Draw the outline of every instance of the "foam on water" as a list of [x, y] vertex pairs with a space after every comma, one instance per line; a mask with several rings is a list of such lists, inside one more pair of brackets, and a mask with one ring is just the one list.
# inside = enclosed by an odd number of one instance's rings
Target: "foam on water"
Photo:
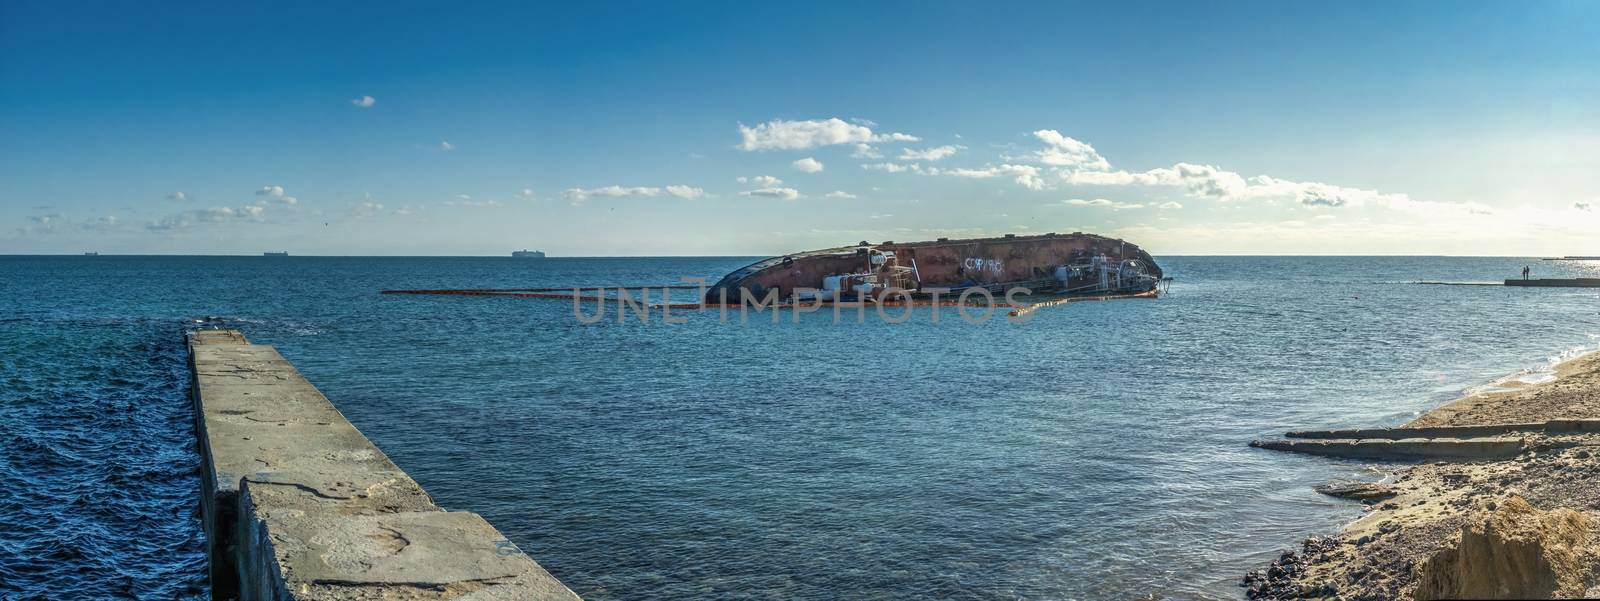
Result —
[[[1600, 351], [1600, 347], [1593, 345], [1581, 345], [1572, 347], [1548, 357], [1539, 364], [1525, 367], [1511, 374], [1484, 384], [1467, 388], [1465, 395], [1472, 396], [1514, 391], [1525, 387], [1554, 381], [1557, 377], [1556, 370], [1563, 364]], [[1589, 338], [1594, 339], [1597, 335], [1589, 334]]]

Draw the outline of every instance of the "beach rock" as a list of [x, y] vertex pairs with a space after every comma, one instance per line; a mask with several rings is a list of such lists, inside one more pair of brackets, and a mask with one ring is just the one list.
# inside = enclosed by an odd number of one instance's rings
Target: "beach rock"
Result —
[[1315, 598], [1336, 598], [1339, 588], [1331, 582], [1307, 582], [1308, 567], [1326, 559], [1325, 554], [1339, 549], [1340, 539], [1331, 537], [1309, 537], [1302, 542], [1301, 552], [1285, 551], [1264, 570], [1253, 570], [1246, 574], [1240, 586], [1246, 588], [1246, 598], [1253, 600], [1269, 600]]
[[1394, 497], [1398, 494], [1392, 487], [1383, 484], [1358, 482], [1334, 482], [1313, 487], [1315, 491], [1325, 495], [1367, 502], [1373, 502]]
[[1571, 509], [1537, 510], [1520, 497], [1511, 497], [1487, 514], [1479, 514], [1463, 527], [1456, 545], [1438, 551], [1418, 566], [1416, 599], [1478, 598], [1483, 599], [1582, 597], [1588, 571], [1579, 558], [1589, 543], [1593, 524], [1590, 518]]
[[1307, 556], [1314, 556], [1314, 555], [1337, 549], [1339, 542], [1336, 536], [1327, 536], [1325, 537], [1309, 537], [1302, 542], [1303, 554]]

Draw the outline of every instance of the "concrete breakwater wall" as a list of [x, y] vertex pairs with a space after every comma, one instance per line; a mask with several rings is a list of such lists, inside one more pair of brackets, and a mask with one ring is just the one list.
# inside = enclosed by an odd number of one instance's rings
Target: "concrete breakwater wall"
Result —
[[579, 598], [475, 513], [447, 511], [435, 505], [425, 491], [367, 439], [307, 380], [271, 346], [250, 344], [238, 330], [198, 330], [188, 335], [197, 431], [202, 459], [202, 508], [210, 554], [215, 599], [326, 600], [413, 599], [511, 600], [526, 599], [575, 601]]

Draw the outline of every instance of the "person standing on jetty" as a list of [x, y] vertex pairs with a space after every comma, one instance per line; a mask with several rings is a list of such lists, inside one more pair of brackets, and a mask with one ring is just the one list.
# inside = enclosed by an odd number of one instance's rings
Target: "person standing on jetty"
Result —
[[1528, 280], [1530, 275], [1531, 267], [1529, 266], [1525, 266], [1522, 270], [1522, 280]]

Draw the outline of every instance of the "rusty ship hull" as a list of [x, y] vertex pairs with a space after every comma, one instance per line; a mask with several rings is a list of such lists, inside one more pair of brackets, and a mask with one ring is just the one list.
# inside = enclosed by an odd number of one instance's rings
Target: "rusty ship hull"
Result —
[[1102, 296], [1149, 296], [1155, 294], [1164, 275], [1148, 252], [1124, 240], [1083, 233], [1051, 234], [900, 243], [889, 241], [877, 244], [869, 243], [770, 257], [730, 273], [708, 289], [705, 302], [738, 302], [742, 297], [761, 298], [774, 294], [781, 300], [875, 299], [888, 290], [903, 290], [914, 295], [928, 295], [937, 289], [957, 293], [977, 287], [998, 295], [1015, 288], [1028, 288], [1030, 294]]

